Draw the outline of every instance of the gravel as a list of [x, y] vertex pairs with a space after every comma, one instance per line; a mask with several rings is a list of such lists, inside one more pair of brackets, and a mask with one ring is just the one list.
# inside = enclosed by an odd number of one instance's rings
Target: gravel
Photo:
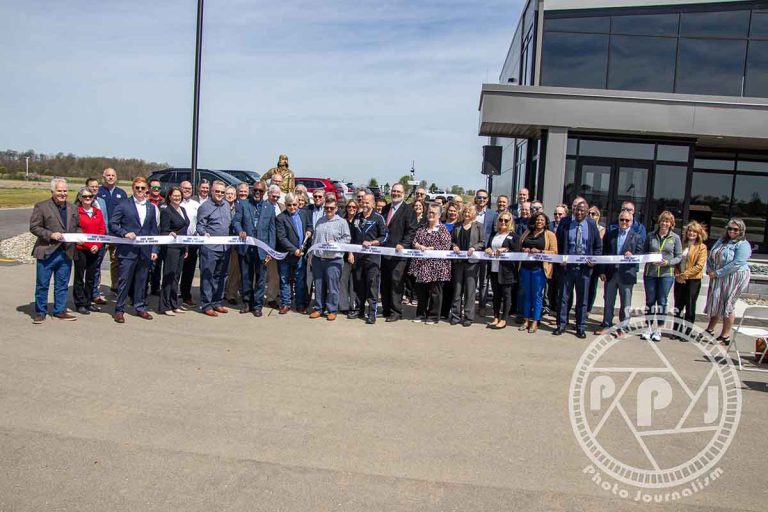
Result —
[[36, 238], [32, 233], [28, 232], [0, 241], [0, 256], [6, 258], [14, 259], [27, 264], [35, 263], [35, 259], [31, 254]]

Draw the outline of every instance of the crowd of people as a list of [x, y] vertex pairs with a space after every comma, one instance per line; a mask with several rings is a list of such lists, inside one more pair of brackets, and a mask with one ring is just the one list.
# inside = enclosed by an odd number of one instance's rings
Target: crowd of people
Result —
[[[239, 313], [261, 317], [265, 307], [334, 321], [340, 313], [373, 324], [382, 316], [388, 323], [405, 319], [404, 307], [416, 306], [414, 321], [433, 325], [445, 319], [452, 325], [472, 326], [478, 310], [492, 313], [486, 328], [504, 329], [512, 317], [522, 332], [535, 333], [547, 315], [557, 337], [567, 331], [570, 310], [575, 311], [575, 336], [585, 339], [587, 317], [594, 304], [599, 284], [603, 284], [604, 311], [597, 335], [614, 327], [616, 296], [619, 300], [617, 337], [630, 315], [632, 295], [640, 269], [638, 264], [554, 264], [549, 262], [401, 257], [367, 252], [312, 250], [313, 245], [338, 243], [395, 249], [438, 250], [495, 255], [511, 252], [571, 255], [621, 255], [660, 254], [662, 260], [644, 265], [645, 311], [654, 313], [642, 337], [660, 342], [660, 324], [668, 311], [668, 297], [673, 291], [674, 315], [692, 323], [704, 273], [710, 278], [705, 310], [710, 319], [707, 330], [713, 337], [719, 320], [723, 320], [718, 340], [729, 343], [736, 301], [751, 278], [747, 261], [751, 253], [743, 220], [729, 219], [724, 233], [708, 252], [706, 229], [694, 220], [677, 232], [673, 213], [661, 211], [651, 232], [635, 217], [635, 204], [625, 200], [616, 222], [602, 226], [599, 208], [576, 196], [571, 205], [555, 204], [551, 220], [540, 201], [530, 200], [527, 188], [519, 191], [514, 205], [506, 195], [498, 195], [493, 209], [489, 192], [479, 189], [470, 205], [459, 196], [426, 201], [426, 190], [418, 187], [409, 199], [402, 183], [392, 186], [389, 201], [359, 189], [355, 198], [338, 204], [335, 195], [317, 189], [310, 194], [301, 184], [287, 194], [281, 188], [283, 177], [275, 173], [269, 181], [228, 187], [222, 182], [201, 182], [194, 196], [192, 183], [184, 182], [161, 195], [161, 182], [133, 178], [130, 195], [118, 186], [115, 169], [105, 169], [101, 181], [89, 178], [71, 203], [66, 179], [51, 181], [51, 199], [35, 204], [29, 227], [37, 239], [32, 253], [37, 260], [34, 323], [42, 323], [48, 314], [48, 289], [54, 278], [53, 316], [66, 321], [78, 318], [67, 309], [68, 285], [74, 261], [73, 298], [77, 314], [89, 315], [108, 303], [100, 287], [102, 260], [109, 254], [111, 290], [115, 295], [114, 321], [124, 324], [126, 305], [130, 301], [137, 317], [151, 321], [147, 296], [158, 295], [156, 312], [173, 317], [197, 307], [207, 316], [217, 317], [239, 303]], [[166, 245], [73, 243], [63, 241], [64, 233], [106, 234], [131, 240], [141, 236], [181, 235], [253, 237], [286, 257], [276, 260], [264, 246], [171, 243]], [[199, 303], [193, 302], [193, 277], [200, 268]]]

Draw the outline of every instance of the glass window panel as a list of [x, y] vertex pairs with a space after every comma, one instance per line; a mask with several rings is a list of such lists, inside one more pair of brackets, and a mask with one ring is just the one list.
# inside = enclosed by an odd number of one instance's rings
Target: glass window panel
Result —
[[681, 162], [687, 162], [689, 158], [689, 146], [673, 145], [667, 145], [659, 144], [657, 151], [657, 160]]
[[709, 226], [710, 237], [717, 237], [722, 236], [726, 222], [728, 222], [733, 178], [732, 174], [706, 173], [700, 173], [694, 172], [691, 188], [691, 197], [689, 211], [689, 219], [701, 222]]
[[578, 188], [578, 195], [582, 196], [590, 206], [596, 206], [603, 212], [607, 211], [609, 204], [612, 165], [599, 165], [585, 164], [581, 166], [581, 182]]
[[581, 156], [587, 156], [610, 157], [632, 159], [653, 160], [655, 147], [653, 143], [640, 143], [596, 140], [588, 140], [582, 139], [580, 145], [579, 151]]
[[766, 220], [768, 216], [768, 176], [755, 176], [737, 175], [734, 192], [732, 216], [741, 218], [745, 222], [747, 233], [747, 239], [754, 243], [762, 244], [766, 242], [765, 238]]
[[579, 18], [545, 18], [544, 25], [545, 32], [556, 31], [567, 32], [608, 33], [610, 29], [610, 17], [581, 17]]
[[678, 35], [679, 14], [675, 13], [673, 14], [630, 15], [612, 17], [611, 32], [615, 34], [648, 35]]
[[737, 164], [737, 170], [742, 171], [759, 172], [768, 174], [768, 161], [754, 160], [746, 160], [740, 158]]
[[710, 159], [696, 158], [694, 161], [694, 168], [697, 169], [729, 170], [733, 170], [735, 166], [735, 163], [733, 159]]
[[637, 167], [629, 165], [618, 165], [618, 183], [616, 187], [616, 201], [613, 207], [614, 211], [604, 213], [612, 216], [617, 216], [620, 205], [625, 201], [632, 201], [635, 205], [635, 219], [644, 224], [645, 224], [647, 213], [645, 210], [645, 206], [648, 189], [649, 170], [648, 167]]
[[542, 85], [570, 87], [595, 88], [605, 89], [606, 81], [608, 54], [608, 35], [553, 33], [548, 33], [544, 35], [542, 58], [542, 74], [541, 79]]
[[563, 202], [566, 204], [570, 204], [575, 196], [575, 173], [576, 163], [575, 159], [566, 159], [565, 178], [565, 185], [564, 189]]
[[681, 93], [741, 96], [744, 65], [746, 50], [746, 41], [691, 39], [680, 38], [679, 43], [679, 57], [677, 69], [677, 79], [676, 92]]
[[745, 81], [745, 90], [744, 95], [754, 97], [768, 97], [768, 41], [753, 41], [749, 41], [749, 47], [747, 61], [747, 67]]
[[666, 92], [673, 92], [674, 86], [674, 75], [677, 47], [677, 40], [673, 38], [615, 35], [610, 38], [610, 60], [608, 82], [608, 89]]
[[768, 11], [760, 11], [754, 10], [752, 13], [750, 37], [768, 38]]
[[567, 154], [570, 155], [575, 155], [577, 154], [577, 150], [578, 140], [573, 138], [569, 138], [567, 142]]
[[656, 170], [652, 206], [652, 218], [657, 219], [659, 214], [663, 211], [667, 210], [673, 213], [676, 219], [676, 225], [682, 224], [683, 210], [683, 204], [685, 197], [687, 173], [687, 166], [663, 165], [656, 165]]
[[684, 36], [738, 37], [747, 37], [749, 28], [750, 10], [739, 10], [737, 11], [697, 12], [689, 12], [681, 14], [680, 26], [680, 34]]

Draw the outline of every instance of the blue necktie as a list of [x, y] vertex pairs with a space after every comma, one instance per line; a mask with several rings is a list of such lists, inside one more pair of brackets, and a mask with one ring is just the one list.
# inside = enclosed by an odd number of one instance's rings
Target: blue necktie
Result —
[[582, 230], [582, 225], [578, 223], [577, 227], [576, 238], [576, 255], [583, 255], [584, 253], [583, 239]]

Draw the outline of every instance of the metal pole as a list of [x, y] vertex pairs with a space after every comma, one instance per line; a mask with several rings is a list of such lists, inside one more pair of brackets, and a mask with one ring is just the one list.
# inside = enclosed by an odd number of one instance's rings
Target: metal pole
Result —
[[193, 123], [192, 132], [192, 146], [191, 175], [193, 190], [196, 190], [197, 182], [198, 152], [199, 124], [200, 96], [201, 67], [202, 53], [202, 38], [203, 24], [204, 0], [198, 0], [196, 41], [195, 69], [194, 86]]
[[25, 180], [28, 180], [29, 178], [29, 156], [27, 156], [26, 158], [25, 156], [26, 164], [26, 169], [25, 176]]

